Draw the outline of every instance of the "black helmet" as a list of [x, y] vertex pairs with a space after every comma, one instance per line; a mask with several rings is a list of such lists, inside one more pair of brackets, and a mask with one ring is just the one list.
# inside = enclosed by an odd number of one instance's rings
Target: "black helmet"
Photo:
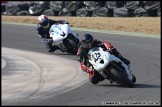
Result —
[[87, 43], [91, 43], [93, 40], [93, 36], [89, 34], [85, 34], [83, 37], [82, 42]]

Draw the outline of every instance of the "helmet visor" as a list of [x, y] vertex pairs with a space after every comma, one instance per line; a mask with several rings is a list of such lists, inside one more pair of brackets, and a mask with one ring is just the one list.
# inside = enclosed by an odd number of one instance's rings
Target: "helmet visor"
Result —
[[48, 20], [45, 20], [39, 24], [42, 26], [47, 26], [48, 22]]
[[89, 43], [83, 43], [82, 46], [87, 49], [91, 48], [92, 47], [92, 43], [91, 42]]
[[47, 29], [49, 26], [49, 24], [45, 25], [47, 26], [41, 26], [45, 29]]

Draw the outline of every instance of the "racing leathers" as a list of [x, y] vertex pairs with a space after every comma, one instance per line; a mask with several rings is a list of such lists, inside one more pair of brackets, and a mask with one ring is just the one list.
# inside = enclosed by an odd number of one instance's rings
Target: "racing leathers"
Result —
[[[86, 72], [89, 73], [89, 80], [93, 83], [91, 84], [96, 84], [101, 81], [103, 81], [105, 79], [101, 74], [100, 75], [98, 71], [94, 70], [88, 60], [88, 56], [87, 56], [90, 49], [85, 49], [81, 44], [80, 47], [78, 49], [77, 56], [78, 60], [80, 63], [81, 69]], [[96, 39], [92, 42], [92, 47], [90, 48], [97, 47], [101, 47], [104, 51], [107, 50], [112, 54], [117, 57], [121, 59], [122, 61], [128, 65], [129, 65], [130, 61], [122, 57], [115, 47], [113, 46], [108, 42], [102, 42]]]
[[38, 34], [41, 39], [41, 40], [45, 45], [48, 51], [51, 52], [56, 51], [54, 50], [59, 49], [62, 50], [60, 48], [54, 45], [53, 47], [52, 44], [53, 41], [49, 34], [49, 30], [52, 25], [55, 24], [61, 24], [65, 23], [70, 24], [64, 20], [59, 20], [57, 21], [49, 19], [48, 22], [49, 26], [48, 24], [48, 28], [43, 28], [39, 23], [36, 28]]

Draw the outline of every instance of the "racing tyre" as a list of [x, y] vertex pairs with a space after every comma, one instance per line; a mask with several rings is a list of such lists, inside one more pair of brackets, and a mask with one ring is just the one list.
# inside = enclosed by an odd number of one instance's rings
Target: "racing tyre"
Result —
[[117, 82], [118, 83], [126, 85], [131, 88], [135, 87], [134, 86], [134, 83], [130, 80], [129, 80], [125, 74], [122, 72], [126, 72], [124, 71], [120, 68], [116, 66], [115, 66], [110, 70], [112, 71], [110, 71], [114, 78]]

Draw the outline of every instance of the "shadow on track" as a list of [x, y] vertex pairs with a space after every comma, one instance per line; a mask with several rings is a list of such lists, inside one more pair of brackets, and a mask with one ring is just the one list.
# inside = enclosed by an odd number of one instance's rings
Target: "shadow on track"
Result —
[[160, 88], [160, 86], [158, 85], [146, 84], [135, 84], [135, 87], [133, 88]]
[[[133, 88], [159, 88], [161, 86], [157, 85], [145, 84], [135, 84]], [[96, 86], [102, 86], [115, 87], [123, 87], [124, 88], [128, 86], [117, 84], [99, 84]]]
[[48, 54], [53, 55], [75, 55], [75, 54], [64, 52], [58, 51], [54, 51], [56, 52], [47, 52]]

